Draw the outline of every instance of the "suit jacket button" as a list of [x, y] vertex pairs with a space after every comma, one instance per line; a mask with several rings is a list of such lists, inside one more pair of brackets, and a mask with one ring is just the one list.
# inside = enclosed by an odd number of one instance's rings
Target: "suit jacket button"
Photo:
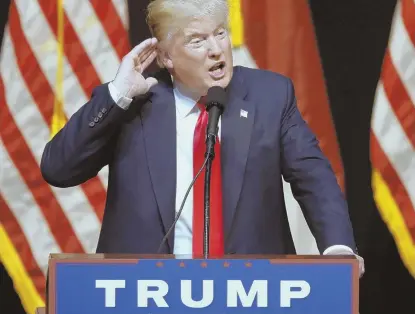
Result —
[[94, 122], [90, 122], [89, 125], [91, 128], [95, 126], [95, 123]]
[[94, 120], [95, 123], [98, 123], [99, 122], [99, 118], [95, 117]]

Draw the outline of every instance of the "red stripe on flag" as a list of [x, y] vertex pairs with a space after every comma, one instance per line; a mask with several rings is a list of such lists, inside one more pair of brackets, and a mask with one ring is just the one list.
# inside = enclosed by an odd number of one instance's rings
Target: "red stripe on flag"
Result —
[[31, 94], [38, 106], [39, 111], [48, 125], [50, 125], [52, 121], [54, 97], [54, 94], [40, 67], [24, 34], [22, 28], [19, 16], [19, 13], [13, 0], [10, 5], [9, 20], [9, 26], [11, 39], [15, 47], [16, 61], [21, 71], [21, 73]]
[[93, 208], [99, 220], [102, 222], [104, 211], [106, 199], [106, 192], [105, 188], [102, 183], [98, 177], [94, 177], [80, 185], [87, 198], [89, 202]]
[[30, 246], [23, 231], [20, 226], [14, 215], [8, 206], [0, 192], [0, 221], [6, 232], [11, 240], [14, 247], [19, 254], [19, 256], [24, 266], [26, 271], [33, 282], [35, 287], [37, 291], [41, 296], [44, 300], [45, 286], [45, 277], [34, 257]]
[[128, 53], [130, 49], [129, 40], [128, 34], [112, 2], [110, 1], [94, 0], [90, 0], [91, 5], [92, 5], [106, 32], [112, 45], [116, 51], [120, 60]]
[[371, 150], [373, 167], [379, 171], [387, 184], [399, 208], [406, 225], [411, 235], [413, 243], [415, 244], [415, 210], [407, 191], [401, 181], [399, 176], [387, 156], [386, 156], [372, 130], [371, 133]]
[[56, 198], [50, 186], [44, 181], [37, 163], [30, 149], [27, 145], [10, 112], [5, 97], [5, 91], [2, 79], [0, 77], [0, 103], [4, 104], [0, 118], [0, 135], [11, 159], [22, 178], [31, 191], [33, 196], [45, 217], [51, 231], [55, 237], [58, 244], [63, 252], [74, 253], [78, 252], [83, 253], [84, 251], [81, 244], [75, 234], [74, 231], [63, 210]]
[[[54, 93], [51, 87], [39, 65], [21, 27], [20, 17], [14, 2], [12, 2], [10, 8], [9, 24], [10, 26], [10, 35], [15, 47], [16, 61], [21, 71], [20, 71], [33, 98], [38, 107], [39, 111], [50, 128], [54, 107]], [[89, 202], [100, 220], [102, 221], [104, 207], [105, 205], [106, 193], [105, 188], [97, 176], [80, 185]]]
[[406, 28], [409, 37], [410, 37], [412, 43], [415, 47], [415, 4], [413, 0], [402, 0], [401, 2], [402, 10], [402, 14], [403, 22]]
[[[91, 95], [94, 88], [101, 83], [99, 77], [84, 48], [84, 47], [65, 12], [64, 15], [64, 53], [68, 60], [86, 95]], [[57, 14], [57, 2], [48, 0], [39, 0], [39, 4], [53, 32], [57, 36], [58, 27]]]
[[393, 64], [389, 50], [387, 49], [385, 53], [383, 68], [381, 77], [386, 95], [396, 116], [411, 144], [415, 149], [415, 107], [406, 90]]

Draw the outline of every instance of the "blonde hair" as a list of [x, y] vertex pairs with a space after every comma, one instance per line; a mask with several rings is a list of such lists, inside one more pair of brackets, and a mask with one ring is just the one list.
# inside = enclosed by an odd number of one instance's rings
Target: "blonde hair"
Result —
[[159, 43], [162, 43], [168, 40], [188, 23], [192, 20], [208, 16], [213, 17], [219, 21], [223, 21], [227, 28], [229, 11], [227, 0], [152, 0], [147, 7], [147, 23], [150, 29], [152, 36], [158, 39]]

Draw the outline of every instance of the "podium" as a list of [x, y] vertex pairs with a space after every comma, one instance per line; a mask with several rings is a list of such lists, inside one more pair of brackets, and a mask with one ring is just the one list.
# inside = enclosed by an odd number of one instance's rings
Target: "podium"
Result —
[[[233, 255], [218, 259], [199, 259], [170, 255], [154, 255], [56, 254], [50, 256], [49, 265], [48, 307], [45, 314], [141, 314], [184, 314], [188, 313], [215, 314], [253, 313], [258, 314], [276, 314], [281, 313], [300, 314], [358, 314], [358, 294], [359, 287], [358, 262], [354, 256], [243, 256]], [[42, 308], [37, 313], [42, 314]]]

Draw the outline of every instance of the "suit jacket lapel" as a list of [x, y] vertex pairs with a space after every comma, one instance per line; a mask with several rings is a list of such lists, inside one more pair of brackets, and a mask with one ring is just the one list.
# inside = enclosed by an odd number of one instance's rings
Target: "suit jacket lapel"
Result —
[[[175, 213], [176, 187], [176, 136], [175, 101], [171, 82], [168, 78], [151, 89], [152, 95], [150, 101], [141, 112], [147, 157], [152, 183], [165, 232], [169, 229], [174, 221]], [[228, 103], [221, 118], [221, 156], [224, 218], [225, 230], [227, 237], [231, 231], [233, 221], [243, 182], [246, 164], [248, 156], [251, 136], [255, 115], [255, 103], [246, 99], [247, 91], [237, 67], [235, 69], [234, 75], [228, 89], [229, 94]], [[171, 233], [167, 241], [172, 251], [174, 244], [174, 232]]]
[[[149, 102], [142, 112], [142, 118], [147, 157], [148, 164], [154, 191], [163, 225], [166, 233], [174, 222], [175, 210], [176, 188], [176, 120], [175, 101], [172, 87], [169, 82], [158, 82], [160, 83], [151, 89], [152, 95]], [[174, 232], [171, 232], [168, 241], [171, 251], [173, 247]]]
[[244, 178], [245, 168], [247, 161], [249, 150], [251, 136], [255, 115], [255, 103], [246, 99], [247, 93], [247, 89], [237, 68], [236, 67], [233, 77], [228, 89], [229, 95], [228, 102], [221, 119], [221, 158], [223, 190], [224, 226], [227, 239], [232, 229], [235, 211], [240, 195]]

